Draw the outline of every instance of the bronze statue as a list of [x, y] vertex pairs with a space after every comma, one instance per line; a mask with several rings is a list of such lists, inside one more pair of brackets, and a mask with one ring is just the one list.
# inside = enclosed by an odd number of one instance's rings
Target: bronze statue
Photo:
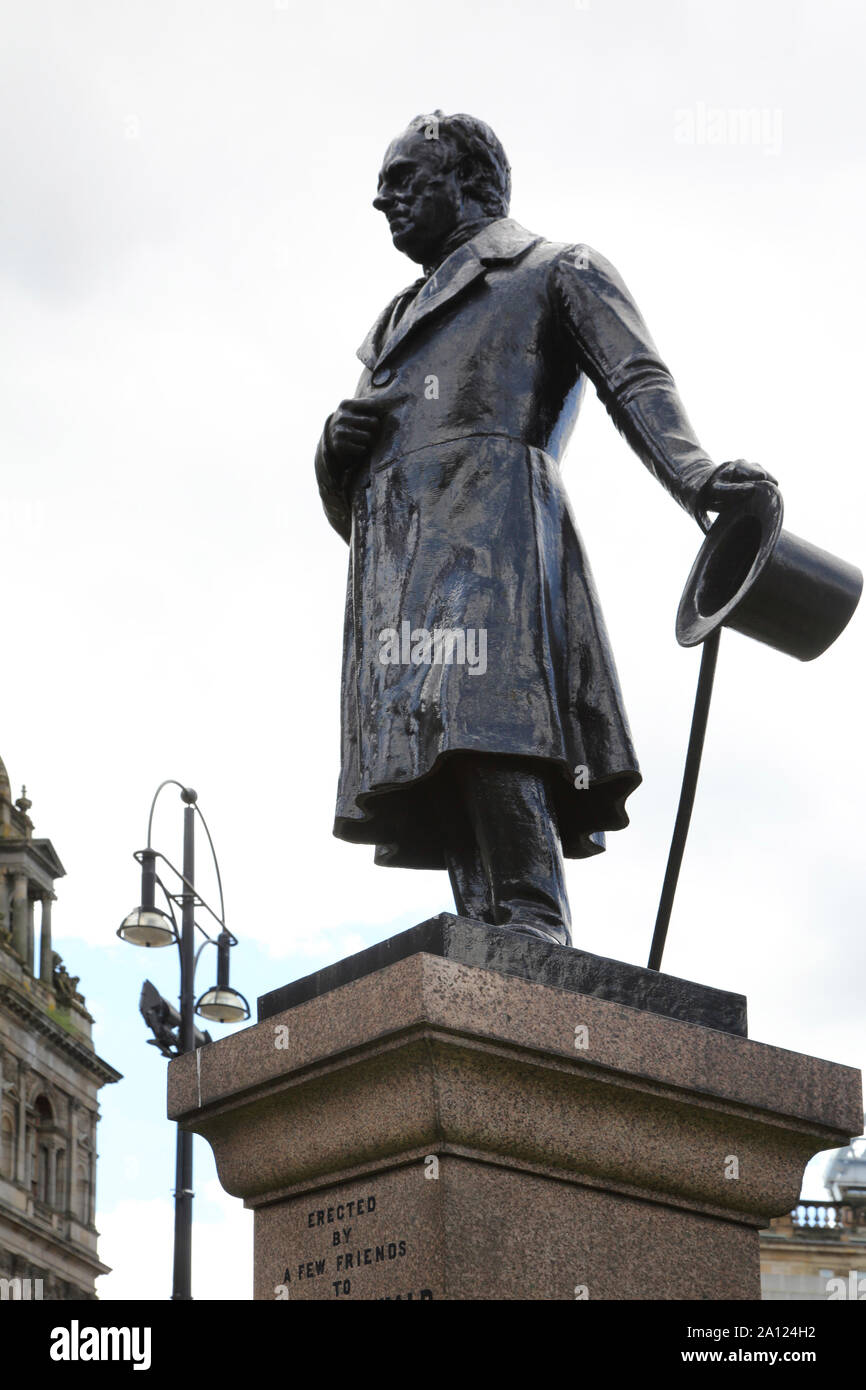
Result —
[[592, 574], [559, 470], [587, 378], [643, 463], [693, 517], [724, 509], [776, 480], [743, 460], [716, 465], [698, 443], [674, 385], [631, 296], [613, 266], [587, 245], [550, 243], [509, 219], [510, 171], [503, 147], [488, 126], [470, 116], [418, 116], [386, 150], [374, 204], [387, 218], [394, 244], [424, 271], [383, 310], [358, 352], [364, 368], [355, 393], [328, 418], [316, 455], [317, 480], [327, 518], [350, 547], [344, 635], [341, 768], [334, 833], [349, 841], [375, 844], [377, 864], [448, 869], [458, 914], [570, 946], [572, 942], [562, 857], [582, 858], [604, 849], [604, 832], [628, 825], [625, 801], [641, 780]]

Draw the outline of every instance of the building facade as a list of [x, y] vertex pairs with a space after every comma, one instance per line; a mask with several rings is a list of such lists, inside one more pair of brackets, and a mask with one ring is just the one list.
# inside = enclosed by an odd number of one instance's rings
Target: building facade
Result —
[[866, 1210], [832, 1202], [801, 1202], [788, 1216], [773, 1221], [769, 1229], [760, 1233], [762, 1299], [772, 1301], [866, 1301]]
[[13, 805], [6, 767], [0, 759], [0, 1295], [60, 1300], [96, 1298], [95, 1279], [109, 1270], [98, 1260], [95, 1211], [97, 1098], [101, 1086], [121, 1079], [118, 1072], [95, 1054], [92, 1039], [92, 1021], [75, 977], [70, 976], [52, 945], [53, 884], [66, 873], [49, 839], [35, 838], [25, 790]]
[[760, 1236], [762, 1298], [773, 1301], [866, 1301], [866, 1139], [865, 1135], [853, 1141], [849, 1147], [831, 1152], [823, 1180], [833, 1200], [801, 1201], [791, 1213], [774, 1221]]

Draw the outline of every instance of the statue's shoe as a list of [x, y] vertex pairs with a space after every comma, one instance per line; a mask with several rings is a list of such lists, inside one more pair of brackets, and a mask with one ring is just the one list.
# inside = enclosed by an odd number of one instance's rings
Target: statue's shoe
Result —
[[565, 925], [545, 927], [516, 924], [509, 924], [509, 929], [518, 933], [529, 935], [560, 946], [572, 947], [571, 935]]

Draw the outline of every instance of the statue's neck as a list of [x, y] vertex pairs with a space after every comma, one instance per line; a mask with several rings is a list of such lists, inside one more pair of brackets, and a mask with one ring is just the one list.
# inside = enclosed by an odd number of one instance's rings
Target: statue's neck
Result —
[[445, 240], [437, 250], [431, 264], [424, 266], [425, 277], [429, 278], [450, 255], [460, 246], [475, 236], [484, 228], [497, 219], [490, 216], [485, 216], [470, 222], [461, 223]]

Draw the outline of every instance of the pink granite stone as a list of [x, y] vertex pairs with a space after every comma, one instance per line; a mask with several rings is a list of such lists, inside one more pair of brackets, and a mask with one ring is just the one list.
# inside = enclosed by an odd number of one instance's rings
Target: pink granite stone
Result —
[[845, 1143], [859, 1129], [862, 1095], [858, 1071], [681, 1021], [420, 953], [177, 1060], [169, 1067], [169, 1115], [210, 1140], [222, 1185], [256, 1211], [256, 1298], [369, 1299], [758, 1298], [758, 1229], [795, 1204], [805, 1164], [816, 1152]]

